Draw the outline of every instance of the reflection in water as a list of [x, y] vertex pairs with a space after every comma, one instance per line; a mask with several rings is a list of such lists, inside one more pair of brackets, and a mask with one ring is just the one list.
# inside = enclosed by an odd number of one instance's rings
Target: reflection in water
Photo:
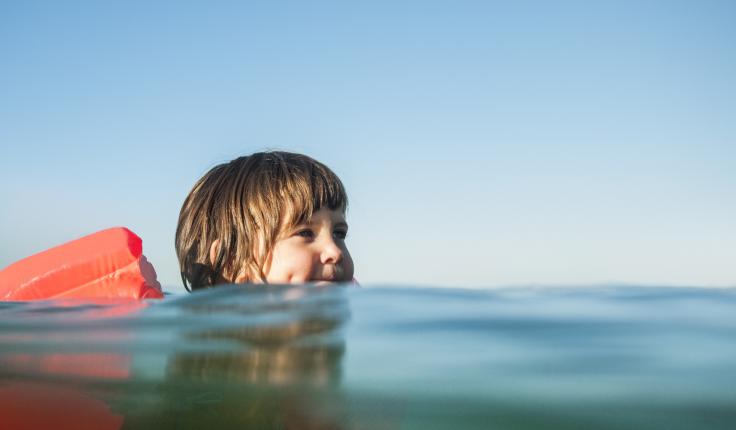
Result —
[[0, 412], [3, 427], [20, 430], [52, 428], [56, 430], [74, 429], [117, 430], [123, 425], [124, 417], [111, 409], [109, 403], [114, 391], [90, 383], [94, 381], [127, 381], [130, 377], [131, 354], [119, 349], [109, 350], [99, 345], [130, 342], [132, 338], [129, 329], [98, 323], [135, 315], [147, 305], [142, 302], [112, 300], [104, 301], [85, 301], [64, 300], [55, 302], [3, 303], [0, 309], [0, 343], [4, 346], [0, 350]]
[[[283, 385], [308, 382], [315, 385], [326, 385], [339, 381], [340, 363], [344, 350], [344, 345], [299, 346], [271, 344], [251, 347], [248, 352], [231, 354], [177, 354], [168, 365], [168, 376], [174, 378], [184, 377], [188, 379], [205, 381], [218, 380], [236, 382], [260, 383], [274, 385]], [[212, 336], [220, 336], [226, 334], [213, 332]], [[235, 332], [230, 334], [236, 336]]]
[[[331, 416], [317, 399], [338, 398], [332, 389], [340, 382], [341, 361], [346, 347], [340, 331], [348, 316], [346, 300], [338, 291], [333, 291], [317, 300], [311, 296], [310, 301], [300, 302], [306, 295], [303, 290], [284, 290], [256, 307], [253, 303], [218, 305], [210, 303], [187, 307], [187, 311], [202, 315], [225, 312], [248, 316], [254, 323], [246, 326], [187, 331], [184, 335], [187, 342], [207, 343], [227, 341], [238, 345], [238, 350], [230, 353], [214, 353], [206, 351], [179, 353], [172, 356], [167, 365], [165, 387], [168, 404], [162, 405], [163, 413], [155, 413], [157, 426], [194, 429], [210, 426], [217, 428], [244, 425], [255, 428], [314, 429], [340, 429], [337, 417]], [[254, 322], [262, 316], [268, 317], [259, 323]]]
[[273, 386], [288, 385], [308, 385], [325, 386], [339, 381], [341, 359], [344, 353], [345, 345], [341, 329], [349, 315], [347, 301], [341, 289], [271, 287], [267, 293], [249, 296], [256, 300], [219, 305], [214, 301], [201, 301], [182, 307], [183, 311], [204, 320], [210, 317], [228, 320], [228, 314], [238, 316], [232, 320], [240, 320], [239, 326], [230, 321], [213, 327], [210, 323], [201, 328], [194, 327], [182, 332], [178, 343], [192, 345], [232, 344], [232, 352], [223, 353], [207, 349], [174, 354], [168, 362], [166, 373], [168, 379], [184, 378], [191, 381], [214, 381], [240, 383], [265, 384]]

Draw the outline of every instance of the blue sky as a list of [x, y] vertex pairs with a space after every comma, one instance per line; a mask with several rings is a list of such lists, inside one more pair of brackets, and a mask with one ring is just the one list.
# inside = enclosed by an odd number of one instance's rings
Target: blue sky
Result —
[[162, 282], [173, 291], [181, 291], [173, 241], [179, 207], [192, 185], [210, 167], [240, 155], [269, 148], [304, 152], [330, 165], [346, 183], [351, 201], [349, 245], [356, 261], [356, 276], [365, 284], [470, 286], [587, 284], [615, 282], [676, 285], [736, 285], [736, 34], [736, 3], [730, 1], [394, 2], [173, 2], [28, 2], [0, 3], [0, 267], [54, 245], [109, 226], [125, 225], [139, 234]]

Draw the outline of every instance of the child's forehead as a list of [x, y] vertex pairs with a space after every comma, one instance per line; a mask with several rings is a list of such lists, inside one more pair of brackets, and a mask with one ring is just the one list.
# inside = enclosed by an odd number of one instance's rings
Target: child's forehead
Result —
[[285, 220], [289, 224], [311, 224], [324, 222], [328, 221], [334, 224], [346, 224], [345, 212], [340, 208], [336, 209], [324, 208], [325, 207], [314, 210], [311, 214], [307, 213], [298, 214], [290, 220]]
[[345, 223], [345, 214], [342, 210], [336, 209], [323, 208], [314, 213], [309, 221], [321, 221], [328, 220], [334, 223]]

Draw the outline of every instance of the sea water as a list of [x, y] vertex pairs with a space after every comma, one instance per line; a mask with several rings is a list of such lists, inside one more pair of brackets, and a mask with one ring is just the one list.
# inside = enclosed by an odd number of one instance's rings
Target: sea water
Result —
[[225, 287], [148, 302], [65, 301], [0, 304], [0, 426], [12, 419], [16, 427], [53, 419], [55, 429], [72, 428], [176, 429], [573, 429], [736, 429], [736, 289], [612, 287], [568, 288], [516, 288], [488, 290], [293, 286], [272, 286], [256, 289]]

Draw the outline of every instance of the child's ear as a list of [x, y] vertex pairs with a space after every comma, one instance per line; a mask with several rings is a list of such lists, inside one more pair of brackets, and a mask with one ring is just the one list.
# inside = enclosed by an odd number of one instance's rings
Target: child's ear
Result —
[[[230, 279], [230, 274], [223, 271], [223, 273], [219, 274], [217, 281], [219, 283], [241, 283], [246, 281], [246, 275], [240, 275], [234, 279]], [[213, 241], [209, 251], [209, 256], [210, 266], [214, 267], [216, 261], [220, 250], [220, 239]]]
[[217, 256], [219, 252], [219, 247], [220, 243], [219, 238], [212, 243], [212, 244], [209, 251], [209, 261], [211, 266], [214, 266], [217, 259]]
[[[220, 252], [220, 240], [215, 240], [210, 247], [209, 252], [209, 264], [210, 270], [214, 270], [218, 256]], [[231, 281], [227, 278], [227, 274], [222, 271], [222, 273], [215, 273], [216, 278], [213, 282], [216, 284], [231, 283]]]

